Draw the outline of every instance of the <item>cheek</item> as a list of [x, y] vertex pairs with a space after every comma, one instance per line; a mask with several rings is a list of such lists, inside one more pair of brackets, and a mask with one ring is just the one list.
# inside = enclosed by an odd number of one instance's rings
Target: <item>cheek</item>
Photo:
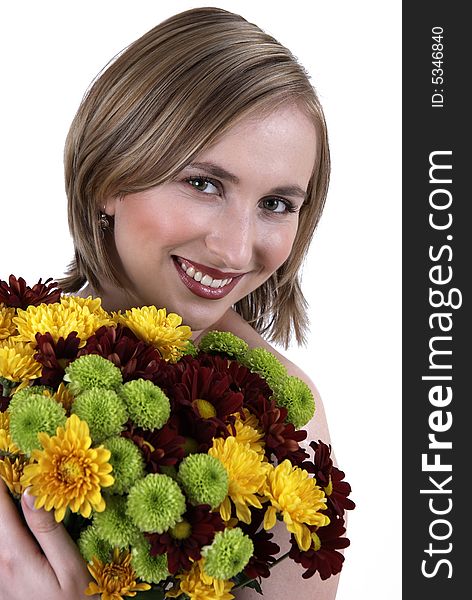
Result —
[[165, 251], [166, 248], [170, 248], [189, 240], [195, 235], [196, 227], [195, 222], [189, 219], [182, 218], [186, 213], [179, 208], [176, 203], [162, 202], [151, 202], [144, 200], [132, 200], [115, 215], [115, 240], [117, 248], [120, 254], [134, 252], [133, 247], [141, 257], [145, 258], [147, 252], [151, 252], [156, 257], [160, 250]]
[[275, 234], [265, 236], [265, 239], [263, 247], [264, 255], [264, 261], [266, 268], [272, 272], [275, 272], [287, 259], [291, 252], [297, 231], [297, 223], [292, 226], [288, 226], [282, 229]]

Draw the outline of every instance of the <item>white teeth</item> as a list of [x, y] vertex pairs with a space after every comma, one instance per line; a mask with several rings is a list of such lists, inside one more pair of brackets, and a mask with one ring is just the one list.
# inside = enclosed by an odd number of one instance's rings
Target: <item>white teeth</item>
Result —
[[196, 270], [193, 266], [189, 266], [183, 261], [179, 261], [180, 266], [186, 273], [190, 277], [206, 286], [216, 289], [228, 285], [232, 280], [232, 278], [222, 279], [214, 279], [209, 275]]

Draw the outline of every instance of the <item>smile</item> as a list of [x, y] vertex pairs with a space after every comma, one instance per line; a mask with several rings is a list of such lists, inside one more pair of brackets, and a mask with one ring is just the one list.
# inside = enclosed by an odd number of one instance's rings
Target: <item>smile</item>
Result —
[[181, 279], [188, 289], [196, 295], [203, 298], [210, 299], [219, 299], [225, 297], [237, 284], [244, 274], [233, 274], [225, 273], [175, 256], [173, 259], [178, 273]]

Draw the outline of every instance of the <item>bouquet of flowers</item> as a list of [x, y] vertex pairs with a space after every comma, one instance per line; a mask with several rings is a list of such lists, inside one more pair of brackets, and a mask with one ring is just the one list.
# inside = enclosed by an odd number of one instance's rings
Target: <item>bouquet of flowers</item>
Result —
[[[29, 287], [23, 279], [12, 276], [0, 284], [0, 475], [16, 499], [26, 490], [36, 498], [35, 506], [53, 512], [75, 539], [93, 578], [85, 593], [116, 599], [146, 591], [148, 598], [232, 599], [235, 588], [249, 586], [261, 591], [261, 580], [270, 576], [270, 568], [286, 557], [303, 565], [305, 579], [318, 572], [323, 580], [340, 571], [344, 558], [338, 550], [347, 547], [343, 512], [356, 506], [348, 497], [352, 489], [330, 458], [331, 448], [321, 441], [309, 443], [310, 453], [300, 445], [308, 433], [301, 428], [312, 418], [315, 408], [313, 396], [306, 383], [290, 375], [274, 355], [263, 348], [252, 349], [232, 333], [211, 331], [196, 345], [190, 341], [191, 331], [178, 315], [150, 306], [110, 314], [101, 307], [101, 300], [64, 295], [51, 278]], [[278, 524], [290, 539], [290, 551], [282, 556], [270, 530]]]

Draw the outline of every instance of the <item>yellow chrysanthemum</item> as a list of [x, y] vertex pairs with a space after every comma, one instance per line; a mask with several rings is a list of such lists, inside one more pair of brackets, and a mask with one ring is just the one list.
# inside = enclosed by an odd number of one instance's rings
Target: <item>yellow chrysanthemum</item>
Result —
[[263, 456], [250, 448], [248, 444], [240, 444], [232, 435], [225, 439], [218, 438], [213, 440], [213, 445], [208, 452], [211, 456], [218, 458], [223, 464], [228, 472], [229, 480], [228, 495], [222, 503], [219, 510], [223, 520], [228, 521], [231, 516], [231, 499], [235, 506], [238, 519], [246, 523], [251, 523], [250, 505], [261, 509], [262, 506], [257, 494], [262, 494], [265, 485], [269, 467], [268, 463], [263, 461]]
[[0, 458], [0, 477], [6, 484], [13, 495], [19, 498], [23, 492], [25, 488], [21, 481], [24, 471], [26, 465], [31, 464], [32, 460], [27, 458], [25, 455], [20, 455], [12, 462], [9, 457]]
[[111, 319], [110, 315], [101, 307], [101, 298], [92, 298], [92, 296], [88, 296], [87, 298], [83, 298], [78, 296], [70, 295], [62, 295], [60, 301], [63, 306], [69, 308], [74, 308], [78, 306], [82, 307], [82, 308], [86, 307], [91, 313], [103, 319]]
[[131, 564], [131, 553], [126, 550], [121, 552], [118, 548], [114, 548], [112, 563], [104, 563], [94, 556], [90, 565], [88, 564], [88, 569], [96, 581], [90, 583], [84, 593], [89, 596], [101, 594], [101, 600], [122, 600], [123, 596], [135, 597], [138, 591], [145, 591], [151, 588], [149, 584], [136, 582], [137, 576]]
[[183, 593], [187, 595], [190, 600], [232, 600], [235, 596], [229, 592], [234, 586], [234, 582], [223, 580], [218, 580], [209, 576], [204, 572], [202, 559], [200, 561], [193, 563], [192, 567], [189, 572], [182, 575], [176, 575], [180, 582], [179, 587], [166, 593], [166, 597], [178, 597]]
[[264, 452], [264, 434], [259, 429], [259, 423], [257, 417], [249, 412], [247, 409], [243, 409], [246, 417], [244, 421], [237, 417], [234, 426], [234, 431], [232, 426], [228, 424], [228, 429], [231, 434], [236, 434], [234, 436], [239, 443], [244, 444], [249, 444], [250, 448], [260, 454]]
[[76, 397], [71, 393], [69, 389], [65, 384], [61, 382], [56, 391], [54, 396], [57, 401], [62, 404], [65, 409], [67, 414], [69, 415], [72, 404]]
[[37, 462], [26, 467], [22, 481], [25, 487], [32, 485], [31, 494], [36, 497], [35, 508], [43, 507], [49, 511], [55, 508], [55, 518], [58, 522], [62, 520], [68, 507], [74, 512], [80, 512], [85, 518], [89, 518], [93, 509], [101, 513], [105, 508], [105, 502], [101, 494], [101, 488], [111, 486], [115, 480], [110, 474], [112, 467], [109, 461], [111, 452], [103, 447], [91, 448], [91, 441], [88, 424], [73, 414], [67, 421], [65, 428], [58, 427], [56, 436], [50, 436], [45, 433], [37, 434], [44, 450], [33, 450], [31, 457]]
[[2, 304], [0, 304], [0, 340], [3, 340], [16, 333], [16, 327], [13, 322], [13, 318], [15, 315], [15, 308], [6, 307]]
[[80, 347], [85, 345], [87, 339], [101, 326], [114, 324], [111, 318], [100, 306], [101, 299], [81, 298], [73, 296], [62, 296], [60, 302], [49, 304], [42, 304], [38, 306], [29, 306], [26, 310], [18, 309], [17, 315], [13, 320], [18, 330], [17, 340], [35, 342], [35, 334], [40, 333], [50, 333], [56, 343], [60, 337], [66, 338], [72, 332], [76, 332], [81, 341]]
[[28, 385], [31, 380], [40, 377], [42, 366], [33, 358], [36, 351], [33, 344], [15, 341], [13, 337], [0, 343], [0, 376], [13, 382], [22, 382], [16, 389], [18, 390]]
[[25, 465], [33, 462], [21, 453], [20, 455], [20, 450], [11, 438], [9, 428], [9, 413], [0, 411], [0, 476], [6, 484], [12, 494], [19, 498], [24, 490], [20, 480], [23, 474], [23, 470]]
[[167, 314], [166, 308], [157, 309], [155, 306], [146, 306], [141, 308], [133, 308], [122, 313], [113, 313], [115, 320], [131, 329], [141, 340], [151, 344], [158, 349], [164, 359], [172, 362], [176, 361], [187, 347], [186, 343], [190, 338], [192, 334], [190, 327], [181, 324], [183, 319], [178, 315], [174, 313]]
[[288, 531], [294, 534], [299, 547], [304, 551], [308, 550], [312, 542], [311, 533], [308, 525], [324, 526], [329, 523], [329, 518], [318, 511], [326, 509], [325, 494], [316, 484], [316, 480], [309, 475], [307, 471], [292, 465], [289, 460], [284, 460], [279, 466], [271, 468], [267, 481], [267, 486], [265, 493], [271, 504], [267, 509], [264, 519], [264, 529], [270, 529], [275, 525], [277, 512], [281, 513]]
[[10, 434], [9, 421], [9, 413], [5, 412], [0, 412], [0, 453], [11, 454], [16, 454], [20, 452], [20, 450], [16, 444], [13, 441]]

